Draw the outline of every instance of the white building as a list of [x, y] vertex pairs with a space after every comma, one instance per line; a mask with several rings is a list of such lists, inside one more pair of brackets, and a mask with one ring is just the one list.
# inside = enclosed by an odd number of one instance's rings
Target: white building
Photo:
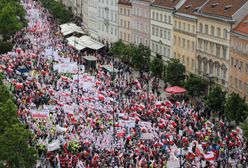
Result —
[[105, 42], [112, 43], [118, 41], [118, 0], [97, 0], [98, 10], [97, 9], [98, 15], [98, 26], [94, 27], [96, 28], [100, 31], [99, 32], [98, 36], [100, 37], [97, 39]]
[[99, 38], [98, 17], [98, 12], [99, 8], [98, 4], [99, 4], [98, 0], [83, 0], [83, 9], [82, 13], [83, 17], [83, 24], [86, 29], [87, 29], [89, 34], [93, 39], [98, 40]]
[[186, 0], [163, 0], [165, 1], [158, 0], [154, 0], [154, 1], [151, 6], [150, 15], [151, 20], [150, 29], [151, 29], [150, 34], [150, 46], [151, 52], [153, 56], [156, 56], [156, 54], [159, 54], [165, 62], [166, 61], [173, 57], [172, 56], [173, 51], [172, 46], [173, 42], [172, 44], [173, 38], [172, 40], [173, 34], [173, 12], [181, 6], [185, 1]]

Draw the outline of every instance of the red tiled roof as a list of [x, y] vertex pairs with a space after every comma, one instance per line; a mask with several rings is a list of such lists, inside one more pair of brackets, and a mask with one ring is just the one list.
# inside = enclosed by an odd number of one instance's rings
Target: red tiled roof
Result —
[[200, 13], [212, 15], [216, 16], [229, 17], [229, 18], [233, 16], [233, 14], [241, 8], [248, 0], [209, 0], [203, 7], [200, 12]]
[[246, 35], [248, 35], [248, 15], [232, 30], [235, 32], [240, 33]]
[[194, 13], [197, 9], [198, 8], [202, 6], [206, 1], [207, 0], [187, 0], [178, 10], [177, 12], [191, 15], [195, 15]]
[[133, 4], [128, 0], [119, 0], [118, 3], [119, 4], [121, 4], [131, 6]]
[[156, 0], [151, 4], [154, 5], [155, 5], [167, 8], [174, 8], [180, 0]]

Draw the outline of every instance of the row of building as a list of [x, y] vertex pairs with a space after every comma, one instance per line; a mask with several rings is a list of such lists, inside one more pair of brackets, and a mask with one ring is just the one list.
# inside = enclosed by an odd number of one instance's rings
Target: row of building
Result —
[[160, 54], [165, 61], [171, 58], [175, 58], [179, 59], [181, 63], [185, 65], [187, 72], [200, 75], [219, 84], [228, 90], [237, 92], [244, 96], [248, 96], [248, 0], [61, 0], [66, 6], [70, 7], [75, 14], [83, 18], [83, 24], [92, 38], [107, 43], [112, 43], [120, 39], [127, 43], [143, 44], [150, 47], [153, 56]]

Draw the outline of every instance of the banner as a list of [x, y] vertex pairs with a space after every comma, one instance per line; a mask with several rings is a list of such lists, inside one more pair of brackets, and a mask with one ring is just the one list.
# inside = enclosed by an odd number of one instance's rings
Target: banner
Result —
[[53, 151], [54, 151], [60, 148], [60, 141], [58, 140], [54, 140], [53, 142], [47, 145], [47, 150], [48, 152]]

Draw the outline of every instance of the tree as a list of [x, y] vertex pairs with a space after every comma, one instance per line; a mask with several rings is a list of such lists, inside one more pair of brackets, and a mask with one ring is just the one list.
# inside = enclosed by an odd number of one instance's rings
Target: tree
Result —
[[205, 92], [206, 92], [208, 84], [207, 85], [207, 81], [206, 81], [200, 77], [196, 75], [192, 74], [190, 74], [189, 79], [186, 81], [184, 85], [187, 90], [189, 95], [191, 96], [195, 96], [197, 97], [201, 95]]
[[150, 49], [142, 44], [141, 43], [137, 46], [139, 47], [132, 45], [131, 46], [131, 51], [134, 51], [131, 53], [130, 51], [131, 56], [129, 57], [131, 57], [131, 61], [134, 67], [140, 70], [141, 69], [143, 69], [148, 66], [149, 61], [150, 57]]
[[165, 80], [171, 84], [171, 85], [176, 86], [182, 86], [183, 84], [183, 82], [185, 78], [185, 66], [183, 64], [182, 65], [178, 59], [173, 59], [175, 58], [168, 60], [167, 63], [165, 71]]
[[233, 120], [238, 124], [239, 122], [243, 122], [246, 119], [247, 115], [247, 110], [248, 110], [246, 102], [245, 104], [245, 99], [240, 97], [239, 94], [235, 93], [231, 93], [229, 96], [225, 105], [225, 118], [226, 116], [229, 121]]
[[111, 48], [110, 51], [111, 53], [116, 55], [120, 57], [120, 59], [122, 55], [123, 55], [126, 48], [125, 44], [121, 41], [123, 40], [118, 40], [118, 41], [113, 43]]
[[13, 101], [10, 99], [9, 99], [5, 102], [0, 102], [0, 134], [5, 131], [5, 129], [9, 128], [10, 127], [12, 126], [10, 125], [16, 124], [18, 122], [17, 117], [17, 108]]
[[241, 124], [241, 127], [243, 131], [243, 133], [246, 139], [248, 139], [248, 121], [245, 121], [245, 122]]
[[152, 71], [153, 75], [154, 75], [158, 77], [162, 77], [163, 69], [164, 65], [163, 67], [163, 62], [160, 58], [156, 57], [150, 62], [150, 70]]
[[221, 88], [217, 86], [213, 88], [206, 97], [205, 99], [205, 103], [212, 113], [213, 112], [218, 112], [219, 116], [219, 118], [223, 117], [224, 108], [226, 100], [226, 92], [221, 90]]
[[13, 44], [9, 42], [5, 42], [1, 40], [0, 41], [0, 54], [4, 54], [12, 50], [13, 46]]
[[19, 22], [18, 18], [15, 14], [14, 8], [10, 3], [6, 3], [8, 4], [6, 5], [1, 9], [0, 14], [0, 31], [3, 36], [5, 40], [10, 38], [14, 33], [18, 31], [22, 28], [22, 24]]
[[3, 167], [32, 167], [35, 165], [36, 161], [37, 158], [35, 149], [29, 145], [29, 141], [31, 140], [32, 136], [32, 135], [29, 130], [25, 129], [24, 128], [21, 124], [16, 124], [6, 129], [4, 133], [0, 135], [0, 144], [1, 148], [0, 153], [0, 162], [3, 163], [7, 164]]

